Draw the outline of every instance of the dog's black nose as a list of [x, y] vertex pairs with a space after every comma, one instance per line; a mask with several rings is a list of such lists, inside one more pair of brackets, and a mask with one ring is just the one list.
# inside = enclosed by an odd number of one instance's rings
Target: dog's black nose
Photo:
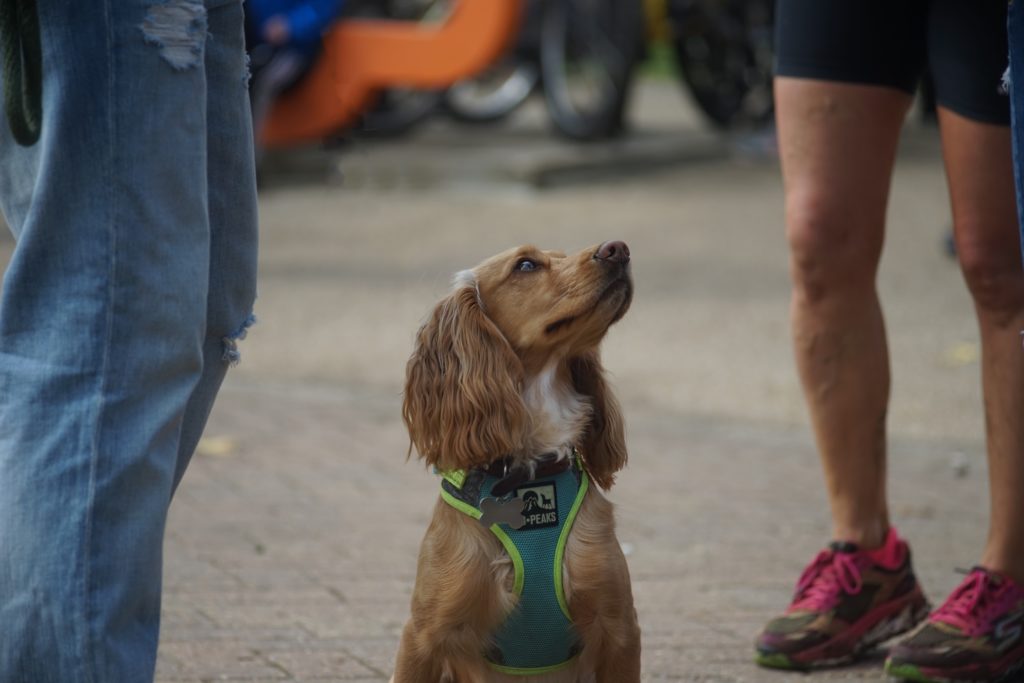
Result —
[[595, 259], [609, 261], [624, 265], [630, 262], [630, 254], [628, 246], [622, 241], [609, 241], [602, 244], [594, 256]]

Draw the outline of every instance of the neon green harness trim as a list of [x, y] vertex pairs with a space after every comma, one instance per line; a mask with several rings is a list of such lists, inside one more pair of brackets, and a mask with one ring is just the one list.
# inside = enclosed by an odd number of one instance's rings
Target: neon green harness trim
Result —
[[[514, 591], [519, 595], [522, 590], [525, 572], [522, 559], [515, 545], [506, 533], [496, 524], [492, 524], [489, 528], [501, 542], [512, 561], [514, 566]], [[482, 516], [482, 512], [478, 509], [473, 507], [451, 495], [446, 491], [442, 489], [441, 496], [451, 506], [473, 518], [479, 520]], [[449, 482], [453, 480], [448, 476], [452, 474], [465, 476], [464, 471], [442, 474]], [[558, 592], [561, 597], [561, 581], [558, 581]]]

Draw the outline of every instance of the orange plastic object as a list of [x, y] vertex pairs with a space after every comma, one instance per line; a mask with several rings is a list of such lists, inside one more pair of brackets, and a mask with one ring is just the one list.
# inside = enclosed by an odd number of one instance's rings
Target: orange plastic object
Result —
[[352, 19], [343, 21], [325, 35], [323, 52], [313, 68], [300, 84], [275, 104], [263, 132], [264, 145], [281, 145], [319, 139], [343, 129], [370, 106], [376, 93], [387, 87], [442, 88], [478, 73], [495, 61], [517, 33], [523, 0], [455, 0], [449, 15], [443, 22], [428, 24], [406, 21]]

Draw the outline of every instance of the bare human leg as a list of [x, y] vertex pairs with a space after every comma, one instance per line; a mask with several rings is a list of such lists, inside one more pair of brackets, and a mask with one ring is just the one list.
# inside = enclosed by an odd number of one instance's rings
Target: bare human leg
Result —
[[1024, 272], [1020, 258], [1009, 127], [977, 122], [940, 107], [940, 125], [954, 220], [954, 231], [961, 267], [974, 301], [982, 347], [982, 379], [989, 472], [991, 513], [989, 535], [981, 561], [982, 566], [1006, 573], [1024, 584], [1024, 403], [1024, 350], [1021, 343], [1021, 331], [1024, 327]]
[[908, 546], [890, 529], [886, 496], [886, 417], [890, 381], [887, 342], [875, 281], [885, 231], [884, 224], [890, 180], [899, 134], [911, 97], [895, 88], [778, 77], [776, 95], [792, 284], [791, 320], [796, 361], [823, 466], [836, 543], [824, 548], [804, 570], [789, 608], [767, 624], [756, 640], [757, 662], [763, 666], [790, 669], [839, 664], [851, 660], [886, 639], [910, 629], [927, 614], [927, 601], [913, 574]]
[[890, 180], [899, 134], [911, 98], [901, 91], [890, 88], [780, 77], [776, 81], [779, 139], [786, 200], [787, 237], [790, 247], [792, 284], [791, 321], [796, 361], [824, 470], [833, 521], [833, 537], [869, 548], [881, 546], [889, 526], [886, 496], [886, 417], [890, 378], [885, 328], [874, 282], [882, 246]]

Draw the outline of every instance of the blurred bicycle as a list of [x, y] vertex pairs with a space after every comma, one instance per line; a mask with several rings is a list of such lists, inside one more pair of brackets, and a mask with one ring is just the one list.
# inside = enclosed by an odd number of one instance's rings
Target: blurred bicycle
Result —
[[[458, 83], [444, 91], [426, 91], [396, 86], [382, 93], [375, 107], [364, 115], [357, 131], [360, 135], [391, 136], [403, 133], [441, 109], [457, 120], [470, 123], [490, 123], [508, 116], [536, 92], [542, 92], [552, 124], [558, 133], [573, 140], [597, 140], [615, 136], [623, 130], [623, 116], [636, 64], [642, 55], [643, 29], [643, 10], [639, 0], [526, 0], [519, 35], [505, 58], [477, 76]], [[356, 0], [350, 4], [349, 15], [432, 22], [441, 20], [451, 8], [451, 0]]]
[[684, 85], [702, 111], [715, 126], [726, 129], [758, 128], [770, 122], [774, 113], [772, 87], [774, 0], [667, 0], [666, 10], [675, 56]]
[[[612, 136], [622, 130], [622, 116], [634, 67], [643, 52], [643, 27], [636, 28], [645, 6], [636, 0], [627, 4], [613, 0], [595, 0], [590, 28], [585, 23], [572, 30], [568, 41], [564, 41], [566, 14], [578, 19], [584, 9], [584, 3], [535, 0], [528, 4], [527, 16], [515, 49], [500, 63], [480, 76], [454, 85], [444, 96], [448, 112], [459, 121], [486, 123], [499, 120], [517, 109], [534, 92], [543, 88], [555, 127], [570, 137], [590, 139]], [[652, 21], [663, 22], [684, 88], [713, 125], [725, 129], [761, 128], [773, 118], [772, 74], [774, 0], [649, 0], [645, 4]], [[586, 88], [580, 74], [596, 64], [606, 64], [597, 95], [590, 94], [591, 105], [573, 105], [579, 96], [568, 93]], [[557, 63], [569, 45], [568, 53], [600, 55], [588, 65]], [[607, 19], [617, 13], [626, 17], [613, 34], [607, 33]], [[579, 83], [559, 76], [576, 72]]]
[[527, 0], [522, 27], [517, 41], [505, 59], [478, 76], [452, 86], [445, 94], [444, 103], [449, 114], [458, 120], [471, 123], [488, 123], [502, 119], [514, 111], [536, 92], [543, 93], [548, 114], [556, 131], [573, 140], [596, 140], [615, 136], [623, 130], [623, 115], [636, 65], [642, 53], [643, 10], [638, 0]]

